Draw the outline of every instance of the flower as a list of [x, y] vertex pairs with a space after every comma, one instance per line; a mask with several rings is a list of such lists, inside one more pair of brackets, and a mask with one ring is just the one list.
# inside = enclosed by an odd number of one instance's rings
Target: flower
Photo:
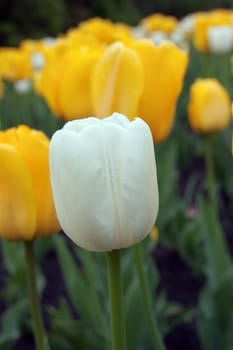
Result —
[[143, 28], [148, 32], [150, 33], [152, 32], [161, 31], [167, 34], [171, 34], [175, 29], [177, 25], [177, 20], [175, 17], [171, 16], [164, 15], [160, 13], [154, 13], [144, 18], [143, 19], [139, 24]]
[[50, 158], [51, 180], [56, 210], [61, 225], [65, 233], [77, 244], [83, 248], [93, 251], [109, 251], [130, 246], [140, 241], [150, 233], [156, 219], [158, 208], [158, 193], [156, 168], [153, 144], [151, 133], [147, 124], [139, 118], [131, 122], [123, 115], [115, 113], [113, 115], [102, 120], [92, 117], [66, 123], [64, 127], [53, 135], [50, 146]]
[[[215, 53], [226, 52], [227, 48], [231, 49], [231, 44], [232, 36], [231, 32], [233, 27], [233, 12], [230, 10], [216, 9], [214, 10], [200, 13], [195, 15], [195, 24], [193, 36], [193, 43], [196, 49], [202, 52], [206, 53], [211, 52]], [[223, 37], [223, 41], [227, 41], [220, 46], [225, 48], [216, 50], [216, 44], [219, 48], [219, 37]]]
[[228, 25], [224, 25], [220, 26], [208, 27], [208, 40], [210, 52], [218, 54], [219, 53], [226, 53], [231, 51], [233, 47], [233, 24], [232, 26]]
[[146, 39], [136, 41], [133, 47], [139, 56], [143, 66], [144, 80], [144, 89], [139, 102], [138, 113], [143, 119], [150, 126], [155, 143], [159, 143], [166, 139], [170, 133], [172, 128], [175, 116], [176, 104], [183, 85], [184, 78], [188, 62], [188, 54], [171, 42], [167, 41], [162, 42], [159, 46], [155, 46], [150, 40]]
[[59, 231], [60, 227], [56, 215], [52, 195], [49, 174], [48, 152], [49, 142], [48, 138], [41, 132], [29, 128], [26, 126], [22, 125], [16, 128], [13, 128], [0, 132], [0, 161], [1, 165], [0, 170], [0, 236], [10, 240], [28, 240], [54, 233]]
[[206, 79], [198, 79], [191, 85], [190, 92], [190, 98], [188, 107], [189, 121], [193, 130], [203, 133], [208, 133], [212, 132], [219, 131], [227, 127], [230, 121], [231, 113], [231, 104], [229, 95], [226, 89], [222, 86], [218, 80], [210, 78]]
[[93, 70], [92, 83], [91, 81], [92, 92], [91, 96], [93, 102], [94, 114], [98, 117], [104, 118], [114, 112], [122, 113], [133, 119], [138, 114], [138, 106], [140, 97], [143, 91], [143, 68], [140, 59], [135, 51], [125, 46], [123, 43], [118, 42], [109, 46], [100, 57]]
[[27, 79], [31, 77], [32, 72], [32, 68], [27, 54], [21, 50], [16, 48], [11, 48], [3, 47], [1, 48], [0, 49], [0, 77], [1, 77], [8, 80], [13, 81], [21, 79]]
[[177, 100], [182, 88], [183, 81], [187, 66], [188, 60], [188, 54], [169, 41], [165, 41], [157, 47], [150, 39], [133, 40], [127, 46], [122, 43], [115, 43], [109, 46], [100, 57], [95, 66], [93, 71], [92, 84], [92, 96], [94, 111], [97, 116], [103, 118], [112, 113], [117, 112], [125, 114], [131, 119], [138, 115], [150, 126], [155, 143], [163, 141], [169, 135], [174, 121], [176, 105]]
[[71, 48], [61, 55], [53, 57], [47, 61], [44, 68], [35, 78], [35, 85], [36, 91], [44, 97], [48, 103], [52, 111], [58, 116], [66, 120], [66, 121], [84, 117], [92, 114], [93, 112], [90, 93], [91, 89], [90, 87], [92, 72], [98, 58], [102, 52], [102, 48], [94, 49], [89, 48], [77, 49]]

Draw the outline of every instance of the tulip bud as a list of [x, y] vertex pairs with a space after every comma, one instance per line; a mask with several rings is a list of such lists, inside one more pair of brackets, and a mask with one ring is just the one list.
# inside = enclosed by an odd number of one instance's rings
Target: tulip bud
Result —
[[147, 124], [139, 118], [131, 122], [123, 115], [115, 113], [113, 115], [102, 120], [92, 117], [66, 123], [64, 127], [53, 135], [50, 147], [50, 159], [51, 179], [55, 205], [60, 223], [65, 233], [77, 244], [83, 248], [93, 251], [105, 252], [130, 246], [141, 240], [150, 233], [156, 219], [158, 208], [158, 193], [156, 169], [154, 150], [151, 132]]
[[196, 131], [204, 133], [208, 133], [212, 132], [219, 131], [227, 127], [230, 121], [231, 107], [230, 98], [226, 89], [215, 79], [197, 79], [192, 85], [190, 91], [190, 98], [188, 108], [189, 120], [192, 128]]
[[60, 227], [57, 219], [53, 202], [49, 173], [48, 151], [49, 141], [47, 137], [41, 132], [32, 129], [22, 125], [17, 128], [13, 128], [0, 132], [0, 161], [1, 165], [0, 170], [0, 236], [10, 240], [28, 240], [54, 233], [59, 231]]

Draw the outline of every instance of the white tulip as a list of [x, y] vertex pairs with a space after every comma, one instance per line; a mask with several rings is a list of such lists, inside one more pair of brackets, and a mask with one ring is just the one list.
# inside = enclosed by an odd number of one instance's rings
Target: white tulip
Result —
[[52, 187], [57, 215], [64, 232], [78, 245], [88, 250], [101, 252], [128, 247], [140, 241], [149, 234], [155, 222], [158, 210], [158, 191], [155, 158], [151, 132], [147, 124], [139, 118], [131, 122], [123, 115], [115, 113], [111, 116], [101, 120], [93, 117], [67, 122], [64, 127], [53, 135], [50, 146], [50, 166]]
[[208, 40], [209, 50], [213, 53], [226, 53], [231, 51], [233, 47], [233, 26], [227, 25], [224, 25], [220, 26], [210, 27], [208, 30]]

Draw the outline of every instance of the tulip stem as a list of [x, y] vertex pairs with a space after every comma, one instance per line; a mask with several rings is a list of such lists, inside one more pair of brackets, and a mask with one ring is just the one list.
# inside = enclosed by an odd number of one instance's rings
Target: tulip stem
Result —
[[31, 311], [33, 324], [36, 347], [37, 350], [44, 350], [48, 348], [47, 343], [46, 345], [47, 340], [45, 336], [44, 328], [41, 311], [37, 292], [36, 281], [36, 274], [35, 259], [33, 245], [33, 241], [24, 241], [26, 264], [28, 281], [29, 299], [30, 297]]
[[111, 323], [112, 345], [112, 350], [126, 350], [126, 336], [124, 320], [123, 311], [123, 291], [121, 271], [121, 264], [120, 257], [121, 253], [120, 250], [114, 250], [107, 253], [108, 278], [109, 291], [110, 305]]
[[210, 135], [207, 135], [205, 139], [205, 156], [206, 176], [207, 188], [209, 200], [213, 209], [217, 216], [217, 211], [216, 192], [216, 188], [214, 170], [214, 166], [212, 148], [211, 140]]
[[134, 249], [136, 264], [141, 292], [143, 300], [145, 312], [148, 324], [149, 329], [150, 328], [152, 340], [155, 348], [157, 350], [165, 350], [165, 346], [164, 344], [157, 325], [153, 312], [152, 299], [145, 272], [143, 265], [142, 253], [141, 249], [141, 245], [140, 243], [135, 245]]

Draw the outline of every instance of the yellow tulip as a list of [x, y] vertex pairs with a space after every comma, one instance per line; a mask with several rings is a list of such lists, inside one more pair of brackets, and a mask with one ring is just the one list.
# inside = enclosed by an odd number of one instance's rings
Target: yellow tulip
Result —
[[22, 125], [16, 128], [13, 128], [0, 132], [0, 161], [1, 165], [0, 172], [0, 236], [10, 240], [29, 240], [48, 235], [59, 231], [60, 227], [56, 215], [53, 200], [50, 182], [48, 156], [49, 140], [43, 133], [29, 128], [26, 126]]
[[52, 111], [56, 116], [60, 117], [62, 116], [62, 112], [61, 112], [57, 95], [58, 86], [59, 82], [59, 71], [58, 67], [59, 63], [59, 60], [54, 59], [46, 63], [44, 67], [41, 71], [36, 74], [34, 74], [34, 81], [33, 79], [34, 87], [35, 89], [38, 94], [44, 97], [47, 103]]
[[92, 19], [85, 21], [80, 24], [78, 28], [79, 32], [86, 36], [87, 35], [91, 35], [95, 37], [100, 43], [106, 43], [104, 44], [109, 45], [112, 43], [116, 41], [124, 41], [130, 39], [128, 38], [132, 38], [132, 34], [129, 26], [126, 25], [121, 23], [117, 23], [115, 24], [109, 20], [104, 19], [100, 18], [92, 18]]
[[60, 57], [58, 56], [50, 57], [42, 71], [35, 77], [35, 85], [36, 91], [44, 97], [52, 111], [59, 117], [66, 120], [71, 120], [84, 117], [93, 114], [93, 110], [91, 102], [91, 89], [90, 84], [92, 72], [97, 61], [103, 50], [101, 47], [94, 49], [85, 47], [77, 49], [70, 49]]
[[192, 85], [190, 89], [190, 98], [188, 108], [189, 121], [193, 130], [198, 132], [205, 133], [209, 133], [219, 131], [225, 128], [229, 125], [231, 114], [231, 103], [229, 95], [226, 89], [215, 79], [197, 79]]
[[0, 49], [0, 77], [10, 80], [14, 81], [17, 80], [30, 78], [32, 74], [32, 68], [31, 63], [29, 59], [28, 54], [21, 50], [16, 48], [4, 48], [4, 47]]
[[99, 49], [85, 49], [83, 50], [72, 50], [66, 55], [64, 57], [60, 65], [61, 69], [60, 74], [60, 81], [58, 85], [58, 89], [57, 94], [61, 112], [62, 112], [62, 117], [66, 120], [71, 120], [85, 117], [89, 115], [93, 115], [93, 110], [91, 100], [91, 78], [96, 63], [103, 50]]
[[94, 110], [94, 114], [98, 117], [106, 117], [114, 112], [118, 112], [126, 115], [131, 118], [135, 117], [137, 115], [139, 99], [143, 90], [143, 70], [142, 65], [138, 56], [132, 49], [128, 48], [122, 43], [118, 42], [109, 46], [98, 61], [93, 72], [92, 83], [92, 99]]
[[149, 33], [157, 31], [161, 31], [169, 35], [174, 31], [177, 25], [178, 21], [175, 17], [171, 16], [164, 15], [160, 13], [154, 13], [144, 18], [139, 24], [141, 26]]
[[205, 53], [212, 52], [210, 42], [209, 43], [208, 31], [212, 28], [220, 27], [224, 26], [228, 26], [233, 28], [233, 11], [227, 10], [223, 10], [219, 9], [214, 11], [204, 12], [196, 15], [195, 19], [195, 23], [193, 37], [193, 42], [196, 49], [200, 51]]
[[126, 115], [131, 119], [138, 115], [148, 123], [152, 131], [153, 137], [155, 142], [161, 142], [167, 137], [171, 130], [175, 114], [176, 102], [182, 87], [183, 80], [187, 65], [188, 59], [188, 54], [170, 42], [164, 42], [159, 46], [155, 46], [151, 40], [144, 39], [131, 42], [128, 47], [121, 43], [115, 43], [109, 46], [100, 58], [95, 67], [92, 79], [92, 99], [95, 114], [99, 117], [105, 117], [115, 111]]
[[165, 41], [158, 46], [155, 46], [152, 42], [147, 39], [143, 39], [135, 42], [133, 47], [140, 57], [144, 70], [144, 86], [143, 93], [139, 102], [138, 115], [148, 123], [152, 131], [153, 138], [157, 144], [167, 138], [172, 128], [175, 114], [177, 100], [182, 88], [184, 76], [186, 71], [188, 60], [188, 54], [171, 42]]

